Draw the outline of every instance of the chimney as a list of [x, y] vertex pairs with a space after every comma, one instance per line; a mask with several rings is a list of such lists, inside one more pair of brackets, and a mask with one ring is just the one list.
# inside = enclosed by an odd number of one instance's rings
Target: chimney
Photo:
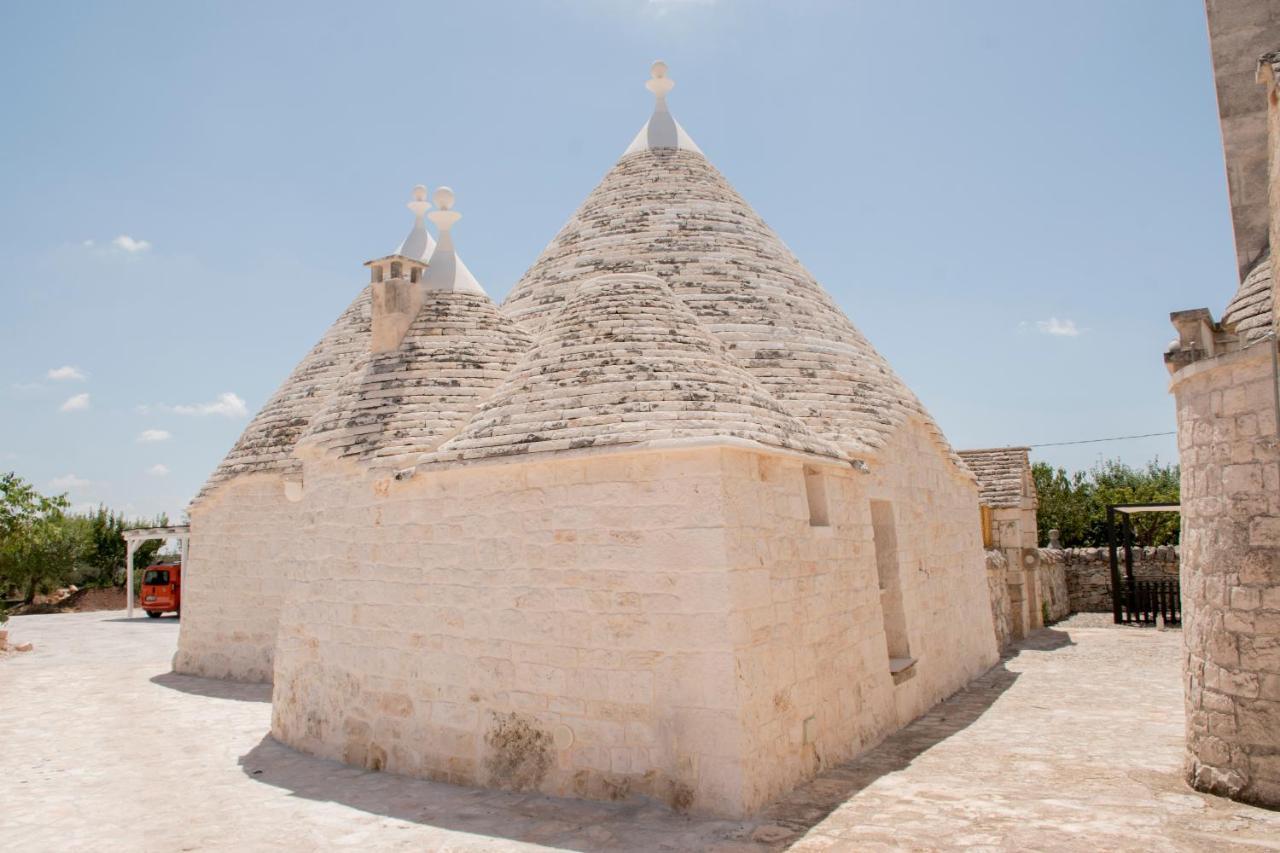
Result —
[[[427, 265], [420, 257], [427, 253], [430, 240], [425, 230], [424, 213], [430, 206], [426, 199], [426, 187], [419, 184], [413, 191], [413, 200], [407, 205], [415, 215], [414, 228], [396, 253], [366, 262], [371, 275], [372, 352], [379, 353], [397, 349], [422, 305], [422, 278]], [[406, 247], [419, 249], [406, 255]]]

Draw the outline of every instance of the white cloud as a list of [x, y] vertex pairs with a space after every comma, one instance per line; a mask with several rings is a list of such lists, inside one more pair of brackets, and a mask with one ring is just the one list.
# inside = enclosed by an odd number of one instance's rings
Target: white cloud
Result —
[[90, 395], [87, 393], [81, 393], [68, 398], [60, 407], [60, 412], [70, 412], [86, 410], [90, 407]]
[[86, 248], [93, 248], [96, 244], [95, 240], [91, 239], [87, 239], [82, 242], [82, 246]]
[[148, 429], [141, 432], [138, 436], [137, 441], [142, 443], [161, 442], [171, 439], [171, 433], [166, 430], [160, 429]]
[[82, 490], [92, 485], [92, 481], [82, 478], [70, 473], [63, 476], [55, 478], [50, 481], [51, 488], [59, 492], [65, 492]]
[[1038, 320], [1033, 323], [1023, 322], [1019, 323], [1019, 331], [1024, 333], [1033, 329], [1040, 334], [1063, 337], [1076, 337], [1089, 330], [1079, 328], [1073, 320], [1051, 317], [1046, 320]]
[[129, 253], [136, 253], [143, 252], [151, 248], [151, 243], [143, 239], [136, 239], [128, 235], [123, 234], [114, 238], [111, 242], [114, 247]]
[[152, 476], [161, 477], [167, 476], [171, 470], [167, 466], [161, 463], [157, 463], [147, 469], [147, 473]]
[[175, 405], [167, 408], [178, 414], [199, 416], [216, 415], [233, 418], [240, 418], [248, 416], [248, 412], [245, 401], [233, 392], [225, 392], [218, 395], [214, 401], [190, 405]]
[[70, 365], [66, 365], [61, 367], [50, 369], [47, 373], [47, 378], [57, 381], [84, 381], [87, 377], [79, 368]]

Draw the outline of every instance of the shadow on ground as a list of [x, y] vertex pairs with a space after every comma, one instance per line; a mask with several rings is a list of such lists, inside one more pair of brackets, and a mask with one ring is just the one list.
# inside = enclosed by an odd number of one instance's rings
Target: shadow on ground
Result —
[[[569, 850], [690, 850], [716, 846], [743, 849], [781, 849], [798, 839], [842, 804], [881, 777], [908, 767], [916, 757], [975, 722], [1019, 677], [1004, 664], [1022, 650], [1051, 651], [1074, 644], [1066, 631], [1045, 629], [1024, 640], [991, 669], [908, 726], [852, 761], [827, 769], [820, 776], [778, 800], [747, 822], [683, 816], [654, 801], [635, 799], [621, 803], [604, 803], [462, 787], [364, 770], [298, 753], [267, 736], [239, 760], [243, 772], [254, 780], [282, 788], [301, 798], [335, 802], [373, 814], [473, 834], [548, 845]], [[158, 676], [190, 682], [202, 682], [182, 676]]]
[[203, 678], [168, 672], [153, 677], [149, 680], [154, 684], [188, 694], [214, 698], [250, 702], [270, 702], [272, 689], [270, 684], [240, 682]]

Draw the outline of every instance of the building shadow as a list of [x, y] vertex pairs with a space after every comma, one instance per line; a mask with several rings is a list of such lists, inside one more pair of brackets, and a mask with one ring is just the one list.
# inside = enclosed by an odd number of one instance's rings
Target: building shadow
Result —
[[[829, 768], [745, 821], [684, 816], [655, 801], [640, 799], [609, 803], [471, 788], [365, 770], [300, 753], [266, 736], [239, 760], [242, 771], [253, 780], [289, 791], [294, 796], [340, 804], [373, 814], [469, 834], [496, 837], [578, 851], [613, 850], [694, 849], [721, 846], [739, 849], [782, 850], [829, 816], [839, 806], [884, 775], [905, 769], [920, 755], [976, 722], [1020, 676], [1005, 665], [1025, 651], [1052, 651], [1074, 645], [1068, 632], [1051, 628], [1038, 631], [1011, 648], [995, 666], [918, 719], [853, 760]], [[169, 674], [152, 680], [172, 679], [197, 684], [207, 681]], [[242, 688], [262, 687], [262, 701], [269, 701], [269, 687], [243, 684]]]
[[500, 838], [574, 851], [615, 851], [698, 850], [726, 841], [749, 844], [754, 822], [692, 817], [677, 814], [663, 804], [637, 796], [618, 804], [466, 787], [361, 769], [300, 753], [266, 736], [239, 760], [242, 771], [253, 780], [289, 791], [291, 795], [321, 802], [334, 802], [368, 813], [480, 837]]
[[155, 675], [150, 679], [152, 683], [187, 694], [211, 698], [228, 699], [237, 701], [266, 703], [271, 701], [272, 686], [268, 684], [244, 682], [196, 677], [170, 672]]

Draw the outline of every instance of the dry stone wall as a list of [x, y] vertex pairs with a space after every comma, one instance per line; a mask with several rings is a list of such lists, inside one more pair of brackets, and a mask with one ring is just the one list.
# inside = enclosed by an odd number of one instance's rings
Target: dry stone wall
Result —
[[[1040, 548], [1041, 563], [1046, 566], [1055, 566], [1064, 579], [1068, 612], [1112, 612], [1112, 591], [1109, 550], [1105, 546], [1062, 549]], [[1134, 577], [1143, 580], [1177, 580], [1179, 575], [1178, 546], [1133, 548]], [[1123, 575], [1123, 551], [1119, 551], [1120, 569]]]

